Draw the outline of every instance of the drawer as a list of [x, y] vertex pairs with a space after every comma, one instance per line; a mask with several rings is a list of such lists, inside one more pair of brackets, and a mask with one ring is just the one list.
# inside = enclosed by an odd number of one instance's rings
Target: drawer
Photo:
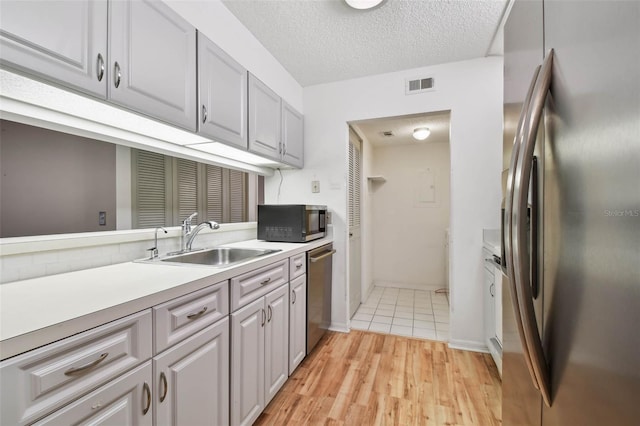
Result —
[[64, 407], [34, 424], [34, 426], [64, 426], [80, 424], [118, 424], [124, 426], [128, 424], [139, 426], [152, 426], [153, 413], [151, 409], [144, 410], [148, 407], [151, 408], [151, 402], [148, 398], [151, 392], [152, 374], [152, 361], [147, 362], [109, 382], [96, 390]]
[[30, 423], [103, 384], [151, 357], [152, 347], [152, 317], [151, 310], [147, 310], [87, 331], [4, 361], [0, 365], [0, 401], [2, 409], [0, 424], [13, 425]]
[[297, 255], [290, 258], [290, 281], [306, 273], [306, 252]]
[[229, 304], [228, 281], [224, 281], [203, 289], [169, 301], [153, 308], [155, 328], [155, 336], [154, 355], [157, 354], [221, 319], [229, 313]]
[[288, 282], [289, 278], [289, 258], [231, 279], [230, 285], [231, 287], [231, 310], [232, 312], [264, 295], [270, 291]]

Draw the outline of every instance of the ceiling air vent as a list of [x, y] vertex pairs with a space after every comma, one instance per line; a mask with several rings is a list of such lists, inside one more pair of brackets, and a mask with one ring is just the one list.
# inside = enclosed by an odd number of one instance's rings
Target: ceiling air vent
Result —
[[383, 131], [382, 134], [382, 135], [386, 137], [390, 137], [394, 136], [394, 135], [393, 131], [389, 131], [391, 130], [387, 131]]
[[434, 90], [434, 78], [418, 78], [416, 79], [406, 80], [405, 90], [405, 94], [409, 95], [410, 94], [422, 93], [422, 92]]

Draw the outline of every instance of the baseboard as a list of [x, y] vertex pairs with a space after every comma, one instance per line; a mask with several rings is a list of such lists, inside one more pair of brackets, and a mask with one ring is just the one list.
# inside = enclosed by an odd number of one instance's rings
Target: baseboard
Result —
[[490, 353], [489, 349], [484, 342], [473, 341], [461, 340], [457, 340], [449, 339], [448, 346], [453, 349], [457, 349], [485, 353]]
[[329, 328], [330, 331], [334, 331], [344, 333], [349, 333], [350, 329], [349, 328], [346, 324], [342, 323], [337, 324], [333, 322]]
[[395, 288], [416, 290], [431, 291], [435, 291], [439, 289], [444, 288], [443, 285], [432, 283], [411, 283], [401, 282], [379, 281], [374, 281], [372, 286], [385, 288]]

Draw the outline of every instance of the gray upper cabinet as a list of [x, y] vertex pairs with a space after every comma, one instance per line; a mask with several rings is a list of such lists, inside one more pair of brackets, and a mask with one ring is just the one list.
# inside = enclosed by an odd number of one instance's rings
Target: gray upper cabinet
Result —
[[198, 131], [202, 136], [247, 150], [247, 70], [235, 61], [221, 49], [202, 34], [198, 32], [198, 100], [199, 110]]
[[196, 132], [196, 29], [162, 2], [146, 0], [110, 1], [109, 67], [110, 67], [108, 90], [109, 98], [113, 102], [192, 131]]
[[303, 115], [299, 113], [283, 100], [282, 103], [282, 162], [299, 168], [303, 168]]
[[73, 0], [52, 2], [44, 1], [31, 1], [1, 0], [0, 5], [0, 60], [3, 65], [101, 98], [106, 98], [106, 84], [108, 72], [106, 61], [107, 49], [107, 17], [108, 5], [106, 0], [82, 1]]
[[281, 98], [267, 86], [250, 73], [249, 75], [249, 151], [273, 159], [277, 161], [281, 161]]

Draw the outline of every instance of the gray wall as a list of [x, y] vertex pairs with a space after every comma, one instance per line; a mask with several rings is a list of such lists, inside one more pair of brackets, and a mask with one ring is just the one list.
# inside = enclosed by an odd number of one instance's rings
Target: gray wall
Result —
[[[1, 133], [0, 138], [0, 237], [7, 237], [116, 230], [116, 174], [115, 145], [111, 144], [7, 121], [0, 120]], [[99, 211], [106, 211], [106, 226], [98, 226]]]

